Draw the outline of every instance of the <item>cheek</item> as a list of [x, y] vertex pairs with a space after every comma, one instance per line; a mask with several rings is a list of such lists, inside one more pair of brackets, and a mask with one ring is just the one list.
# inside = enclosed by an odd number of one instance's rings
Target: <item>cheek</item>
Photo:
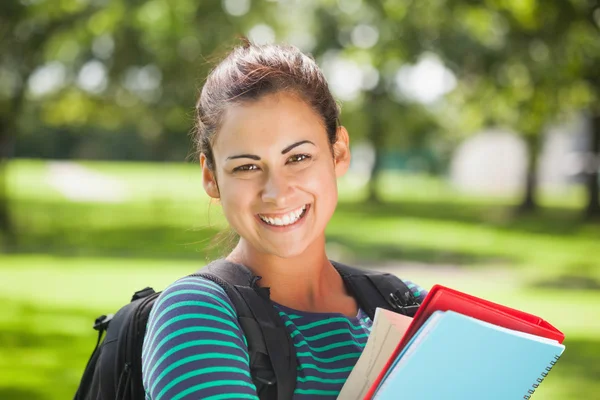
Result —
[[221, 202], [224, 213], [228, 220], [237, 219], [236, 215], [240, 214], [239, 211], [248, 209], [256, 195], [256, 188], [254, 183], [249, 180], [223, 180], [221, 192]]
[[330, 201], [329, 200], [337, 201], [337, 180], [334, 169], [332, 164], [323, 162], [318, 168], [314, 168], [307, 175], [305, 181], [309, 190], [317, 195], [324, 197], [320, 200]]

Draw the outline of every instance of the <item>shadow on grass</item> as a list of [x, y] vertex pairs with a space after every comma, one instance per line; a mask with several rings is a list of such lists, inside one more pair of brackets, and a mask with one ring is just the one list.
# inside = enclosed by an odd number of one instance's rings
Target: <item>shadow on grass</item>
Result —
[[23, 399], [32, 400], [41, 400], [52, 399], [47, 394], [41, 393], [33, 389], [17, 387], [0, 387], [0, 399], [9, 400], [25, 400]]
[[590, 272], [585, 269], [578, 274], [575, 271], [572, 273], [560, 275], [549, 279], [543, 278], [532, 284], [533, 287], [541, 288], [580, 291], [584, 290], [593, 291], [600, 291], [600, 280], [594, 277]]
[[63, 256], [98, 256], [178, 259], [195, 259], [214, 256], [220, 253], [219, 249], [210, 249], [211, 241], [219, 232], [213, 229], [186, 230], [175, 227], [163, 226], [151, 226], [147, 227], [125, 227], [113, 229], [96, 229], [89, 227], [37, 232], [29, 232], [20, 235], [16, 251], [20, 253], [36, 253], [53, 254]]
[[446, 201], [433, 201], [423, 202], [402, 200], [404, 201], [377, 204], [340, 202], [337, 211], [359, 218], [374, 217], [381, 218], [399, 216], [404, 216], [428, 220], [433, 220], [492, 226], [499, 229], [519, 232], [559, 236], [570, 236], [580, 234], [590, 234], [594, 237], [600, 238], [600, 224], [582, 219], [582, 211], [555, 207], [545, 207], [532, 214], [520, 214], [516, 212], [514, 207], [504, 204], [476, 204]]
[[584, 384], [583, 387], [572, 388], [572, 390], [581, 396], [585, 395], [587, 396], [576, 398], [595, 398], [591, 396], [600, 388], [600, 347], [600, 339], [595, 340], [578, 338], [570, 339], [567, 337], [564, 342], [566, 349], [559, 361], [553, 369], [550, 375], [551, 379], [571, 378], [574, 380], [589, 383], [589, 386]]
[[72, 203], [56, 201], [28, 201], [19, 203], [13, 210], [16, 222], [17, 243], [10, 251], [16, 253], [35, 253], [54, 254], [62, 256], [92, 256], [185, 259], [196, 259], [206, 257], [214, 258], [222, 253], [221, 246], [213, 246], [215, 237], [222, 233], [219, 228], [207, 226], [195, 229], [198, 213], [190, 215], [190, 204], [186, 203], [178, 204], [170, 202], [107, 204], [83, 203]]
[[[220, 230], [214, 227], [192, 228], [202, 213], [193, 212], [204, 206], [190, 203], [161, 202], [112, 204], [72, 203], [57, 201], [27, 201], [15, 205], [13, 210], [18, 226], [18, 242], [11, 251], [18, 253], [40, 253], [64, 256], [85, 256], [183, 259], [214, 258], [224, 255], [227, 246], [209, 247]], [[491, 226], [497, 229], [557, 236], [585, 235], [600, 240], [600, 229], [591, 224], [583, 224], [577, 210], [555, 209], [544, 209], [539, 214], [515, 217], [506, 206], [456, 203], [449, 201], [428, 202], [404, 201], [377, 205], [358, 203], [339, 203], [338, 210], [341, 217], [351, 220], [359, 229], [362, 224], [366, 225], [375, 219], [404, 216], [414, 218]], [[366, 246], [344, 237], [328, 237], [349, 249], [361, 260], [375, 261], [400, 259], [431, 263], [478, 264], [513, 261], [493, 254], [485, 256], [426, 248], [370, 245]]]
[[471, 265], [475, 264], [479, 265], [504, 263], [505, 264], [518, 262], [504, 255], [492, 255], [488, 254], [484, 255], [446, 250], [448, 251], [423, 247], [382, 244], [365, 243], [338, 235], [328, 235], [328, 249], [335, 257], [350, 263], [354, 262], [358, 264], [373, 262], [381, 262], [391, 260], [401, 260], [411, 262], [415, 262], [440, 265]]
[[[15, 252], [23, 254], [52, 254], [65, 257], [75, 256], [98, 257], [181, 259], [213, 259], [224, 255], [227, 246], [211, 246], [212, 241], [220, 232], [214, 229], [186, 230], [175, 227], [153, 226], [109, 229], [95, 229], [91, 226], [57, 231], [28, 232], [20, 237], [20, 242]], [[427, 263], [460, 265], [465, 264], [487, 264], [516, 262], [505, 255], [475, 254], [453, 250], [444, 250], [402, 245], [376, 244], [366, 244], [354, 239], [338, 235], [327, 235], [328, 246], [340, 250], [344, 259], [365, 262], [397, 260], [412, 261]]]

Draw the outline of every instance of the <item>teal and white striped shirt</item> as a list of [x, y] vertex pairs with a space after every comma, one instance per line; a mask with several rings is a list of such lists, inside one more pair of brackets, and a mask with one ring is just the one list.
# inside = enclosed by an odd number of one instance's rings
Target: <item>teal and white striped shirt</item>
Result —
[[[258, 399], [249, 371], [249, 358], [246, 339], [237, 320], [236, 312], [230, 300], [222, 288], [213, 282], [199, 277], [186, 277], [169, 286], [159, 297], [150, 315], [142, 353], [144, 386], [147, 400], [212, 399]], [[361, 309], [354, 318], [334, 313], [313, 313], [295, 310], [273, 303], [285, 324], [293, 341], [297, 354], [297, 383], [293, 399], [335, 399], [365, 346], [372, 324], [370, 319]], [[415, 297], [422, 301], [426, 293], [422, 288], [405, 280]]]

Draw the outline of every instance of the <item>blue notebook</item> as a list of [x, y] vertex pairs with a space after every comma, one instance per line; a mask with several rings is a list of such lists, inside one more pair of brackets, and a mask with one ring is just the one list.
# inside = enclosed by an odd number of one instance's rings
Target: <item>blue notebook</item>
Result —
[[452, 311], [436, 311], [425, 323], [404, 349], [389, 369], [374, 395], [374, 399], [381, 400], [398, 399], [398, 393], [409, 392], [416, 393], [419, 400], [459, 400], [476, 398], [490, 400], [514, 400], [528, 399], [539, 385], [563, 352], [564, 346], [553, 340], [515, 331], [484, 322]]

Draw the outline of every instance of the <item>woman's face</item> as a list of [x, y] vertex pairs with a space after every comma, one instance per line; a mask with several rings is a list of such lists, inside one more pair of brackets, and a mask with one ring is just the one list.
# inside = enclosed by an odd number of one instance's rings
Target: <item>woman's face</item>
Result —
[[229, 106], [224, 115], [224, 120], [213, 145], [213, 151], [215, 163], [214, 173], [203, 167], [204, 185], [209, 195], [220, 198], [225, 216], [232, 228], [255, 250], [285, 258], [302, 254], [311, 243], [323, 238], [325, 228], [333, 213], [337, 203], [337, 185], [336, 178], [346, 172], [350, 160], [347, 131], [340, 127], [333, 157], [322, 119], [299, 97], [286, 93], [279, 93], [266, 96], [255, 102]]

